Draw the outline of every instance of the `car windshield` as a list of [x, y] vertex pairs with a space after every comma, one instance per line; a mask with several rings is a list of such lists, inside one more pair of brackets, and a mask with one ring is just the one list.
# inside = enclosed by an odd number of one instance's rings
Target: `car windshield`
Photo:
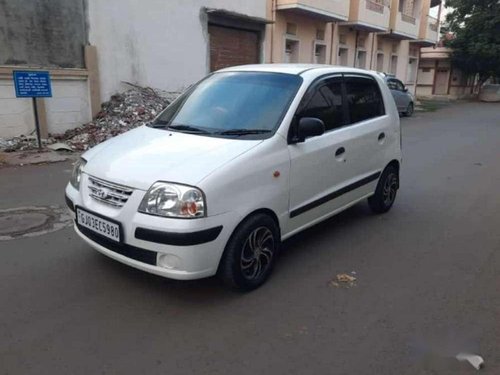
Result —
[[150, 126], [165, 129], [195, 134], [225, 137], [241, 137], [255, 139], [267, 138], [275, 131], [284, 114], [302, 82], [302, 78], [296, 75], [262, 72], [223, 72], [214, 74], [201, 81], [194, 87], [190, 89], [169, 106]]

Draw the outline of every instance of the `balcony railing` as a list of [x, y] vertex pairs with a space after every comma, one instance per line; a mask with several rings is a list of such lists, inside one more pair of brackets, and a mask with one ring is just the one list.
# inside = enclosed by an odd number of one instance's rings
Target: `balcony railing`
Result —
[[428, 21], [429, 29], [435, 32], [438, 32], [438, 29], [439, 23], [437, 19], [433, 17], [429, 16], [428, 17]]
[[384, 4], [382, 3], [370, 0], [366, 0], [366, 9], [383, 14], [384, 12]]
[[412, 16], [407, 14], [401, 13], [401, 20], [405, 22], [410, 23], [414, 25], [416, 24], [416, 20], [415, 17]]

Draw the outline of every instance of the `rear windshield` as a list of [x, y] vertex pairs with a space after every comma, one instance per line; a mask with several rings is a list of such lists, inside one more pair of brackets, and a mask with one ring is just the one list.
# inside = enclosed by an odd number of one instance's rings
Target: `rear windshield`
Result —
[[276, 130], [302, 82], [302, 78], [296, 75], [261, 72], [224, 72], [213, 74], [200, 82], [180, 97], [161, 114], [151, 126], [202, 135], [240, 137], [255, 139], [267, 138]]

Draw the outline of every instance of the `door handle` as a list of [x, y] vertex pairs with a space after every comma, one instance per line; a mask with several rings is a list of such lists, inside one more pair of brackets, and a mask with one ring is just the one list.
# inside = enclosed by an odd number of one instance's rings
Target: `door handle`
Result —
[[378, 139], [380, 141], [382, 141], [385, 137], [385, 133], [383, 132], [379, 134]]
[[337, 149], [335, 153], [335, 156], [338, 157], [345, 153], [345, 148], [343, 147], [341, 147]]

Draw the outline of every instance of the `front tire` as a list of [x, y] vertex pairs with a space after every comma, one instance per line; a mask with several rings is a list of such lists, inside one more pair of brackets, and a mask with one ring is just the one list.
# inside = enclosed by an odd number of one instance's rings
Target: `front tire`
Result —
[[380, 178], [374, 195], [367, 199], [370, 207], [373, 212], [379, 214], [384, 213], [390, 210], [396, 198], [398, 187], [399, 189], [399, 173], [397, 168], [393, 165], [389, 165], [383, 172]]
[[265, 214], [257, 214], [248, 218], [239, 225], [231, 237], [226, 246], [219, 268], [219, 277], [223, 280], [225, 284], [235, 289], [245, 291], [249, 291], [257, 288], [265, 282], [273, 270], [280, 243], [279, 228], [273, 219]]

